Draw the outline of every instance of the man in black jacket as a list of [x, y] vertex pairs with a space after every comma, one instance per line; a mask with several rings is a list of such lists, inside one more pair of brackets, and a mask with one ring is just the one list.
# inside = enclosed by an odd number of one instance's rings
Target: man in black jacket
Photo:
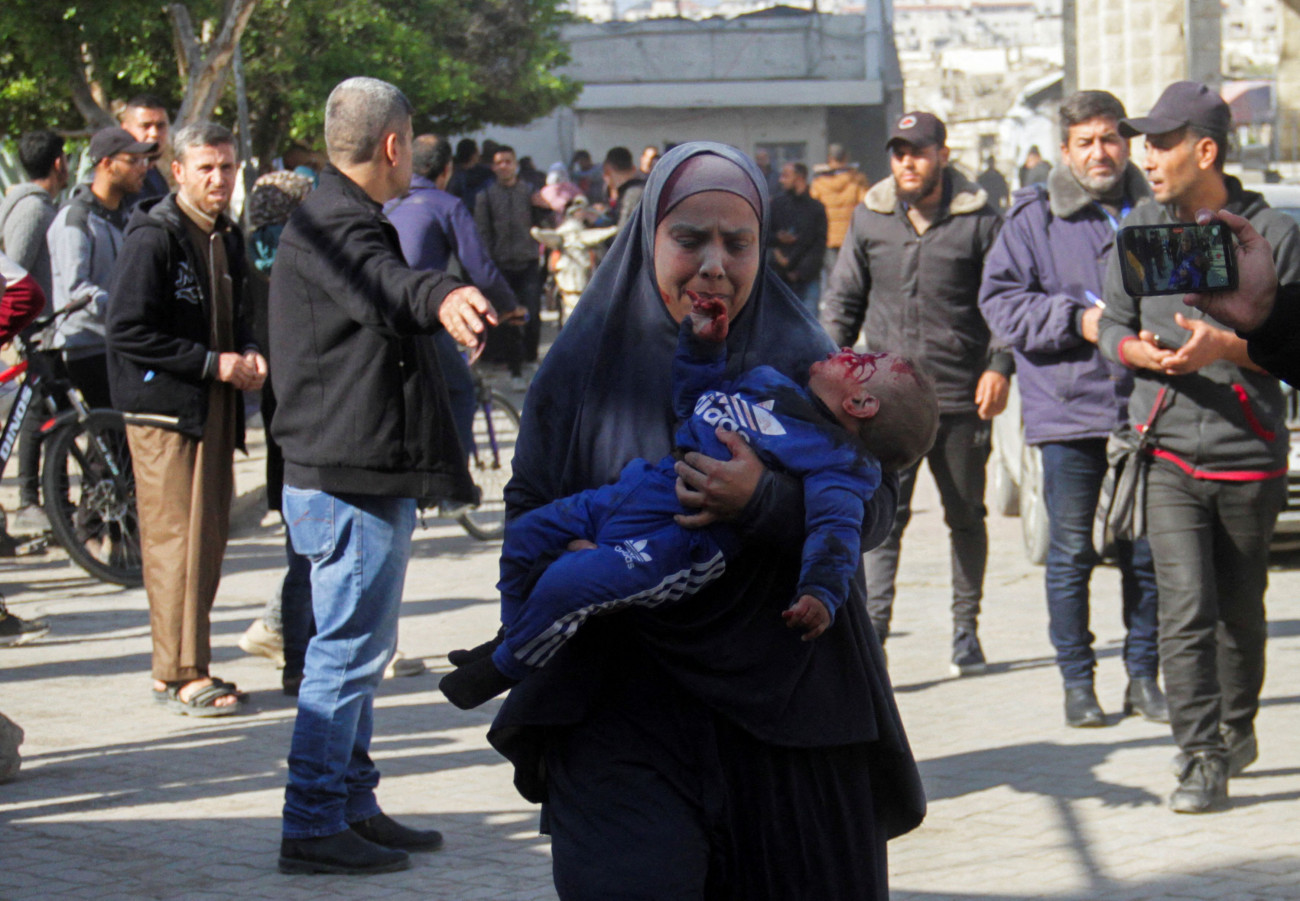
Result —
[[772, 231], [776, 239], [772, 255], [773, 268], [801, 300], [812, 316], [817, 317], [820, 297], [820, 276], [826, 248], [827, 222], [825, 208], [808, 194], [808, 169], [803, 163], [791, 162], [782, 167], [779, 177], [782, 192], [772, 199]]
[[433, 344], [421, 337], [445, 328], [461, 345], [474, 345], [496, 313], [480, 292], [440, 272], [412, 270], [404, 260], [397, 232], [381, 211], [384, 203], [407, 192], [412, 172], [411, 104], [396, 87], [372, 78], [349, 78], [333, 89], [325, 110], [325, 138], [330, 164], [283, 231], [271, 280], [270, 335], [278, 409], [271, 428], [285, 459], [283, 512], [295, 551], [309, 558], [316, 632], [308, 647], [291, 749], [279, 865], [283, 872], [373, 873], [409, 867], [408, 851], [440, 848], [441, 834], [402, 827], [380, 811], [374, 792], [380, 775], [367, 754], [373, 727], [373, 695], [396, 648], [398, 614], [418, 499], [471, 502], [474, 491], [458, 441]]
[[[862, 326], [870, 350], [888, 350], [911, 357], [935, 379], [942, 414], [938, 439], [926, 459], [939, 490], [950, 532], [953, 591], [952, 671], [958, 675], [980, 674], [987, 664], [976, 632], [987, 556], [985, 467], [990, 450], [990, 420], [1005, 408], [1012, 364], [1009, 352], [990, 352], [990, 331], [976, 305], [984, 261], [1000, 229], [1001, 217], [988, 202], [986, 192], [949, 167], [945, 125], [930, 113], [916, 112], [901, 116], [888, 139], [892, 176], [872, 187], [854, 213], [822, 303], [821, 321], [838, 345], [853, 345]], [[888, 636], [902, 535], [908, 524], [916, 467], [901, 476], [898, 510], [891, 538], [866, 556], [869, 615], [882, 641]]]
[[236, 176], [232, 133], [218, 125], [201, 121], [177, 132], [173, 167], [178, 193], [141, 202], [134, 214], [115, 267], [106, 322], [110, 387], [115, 408], [132, 415], [127, 431], [134, 467], [145, 584], [150, 606], [155, 700], [179, 712], [200, 717], [238, 713], [243, 699], [234, 686], [210, 675], [209, 615], [216, 593], [228, 535], [230, 506], [234, 491], [233, 451], [243, 443], [242, 390], [258, 390], [266, 376], [268, 366], [253, 341], [248, 325], [242, 236], [225, 214]]

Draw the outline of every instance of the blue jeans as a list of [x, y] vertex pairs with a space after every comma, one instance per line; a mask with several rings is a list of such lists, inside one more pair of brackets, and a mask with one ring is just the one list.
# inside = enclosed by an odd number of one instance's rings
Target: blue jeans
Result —
[[[1090, 630], [1089, 582], [1093, 570], [1099, 561], [1092, 544], [1092, 527], [1100, 489], [1107, 467], [1105, 438], [1041, 444], [1044, 488], [1050, 539], [1046, 565], [1046, 588], [1050, 639], [1056, 651], [1057, 662], [1066, 688], [1092, 684], [1095, 666], [1094, 637]], [[1121, 574], [1122, 616], [1126, 631], [1123, 655], [1129, 678], [1156, 677], [1158, 666], [1157, 641], [1157, 593], [1154, 566], [1148, 541], [1141, 539], [1135, 542], [1121, 542], [1116, 547]]]
[[284, 486], [283, 511], [294, 548], [310, 560], [313, 609], [317, 632], [308, 646], [289, 758], [289, 778], [283, 815], [283, 836], [292, 839], [331, 836], [380, 811], [373, 793], [380, 777], [368, 753], [373, 727], [373, 697], [396, 647], [398, 615], [417, 508], [414, 499], [335, 494]]

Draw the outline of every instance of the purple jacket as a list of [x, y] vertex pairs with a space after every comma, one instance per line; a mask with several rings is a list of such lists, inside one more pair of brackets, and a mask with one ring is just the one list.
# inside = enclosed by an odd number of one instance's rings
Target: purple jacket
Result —
[[459, 264], [461, 273], [452, 272], [475, 286], [491, 301], [498, 313], [508, 312], [518, 305], [514, 294], [484, 248], [473, 219], [463, 202], [450, 193], [437, 188], [434, 182], [420, 175], [413, 175], [408, 195], [397, 201], [391, 201], [385, 207], [385, 214], [397, 231], [404, 255], [410, 267], [420, 270], [448, 271], [455, 259]]
[[[1102, 357], [1097, 347], [1081, 337], [1078, 324], [1082, 315], [1103, 293], [1104, 278], [1118, 223], [1082, 189], [1067, 167], [1059, 164], [1051, 170], [1047, 183], [1016, 190], [1000, 235], [985, 260], [979, 306], [993, 334], [1013, 349], [1021, 398], [1025, 439], [1028, 445], [1105, 437], [1126, 419], [1127, 400], [1132, 390], [1132, 373]], [[1129, 162], [1123, 177], [1128, 206], [1151, 194], [1141, 172]]]

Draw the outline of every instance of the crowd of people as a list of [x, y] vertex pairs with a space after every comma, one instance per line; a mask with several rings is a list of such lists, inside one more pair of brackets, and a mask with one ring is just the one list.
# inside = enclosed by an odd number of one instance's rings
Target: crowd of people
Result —
[[[142, 94], [90, 142], [91, 177], [59, 205], [70, 178], [61, 138], [50, 131], [22, 136], [19, 156], [30, 177], [0, 206], [1, 341], [13, 338], [44, 308], [75, 307], [52, 344], [90, 404], [128, 413], [153, 646], [152, 700], [170, 712], [207, 718], [243, 712], [248, 695], [210, 671], [209, 624], [229, 532], [233, 454], [244, 443], [244, 392], [258, 392], [268, 435], [268, 499], [287, 523], [285, 581], [240, 645], [284, 660], [283, 690], [298, 697], [283, 815], [282, 872], [355, 874], [401, 870], [443, 836], [392, 821], [377, 803], [378, 768], [369, 755], [376, 687], [397, 658], [398, 615], [418, 506], [476, 503], [466, 464], [475, 392], [467, 361], [486, 352], [529, 394], [508, 490], [500, 634], [452, 655], [441, 689], [456, 706], [472, 707], [510, 688], [488, 734], [525, 798], [540, 803], [562, 898], [692, 898], [887, 898], [886, 841], [921, 822], [926, 798], [885, 671], [897, 572], [921, 459], [929, 463], [951, 538], [951, 672], [969, 678], [988, 667], [979, 631], [988, 548], [984, 494], [992, 427], [1018, 377], [1025, 442], [1041, 451], [1050, 537], [1044, 592], [1068, 727], [1104, 726], [1090, 621], [1094, 518], [1116, 435], [1143, 433], [1146, 534], [1116, 544], [1125, 625], [1123, 713], [1169, 724], [1176, 744], [1174, 812], [1222, 809], [1230, 779], [1252, 763], [1263, 673], [1268, 540], [1286, 495], [1287, 407], [1267, 364], [1289, 376], [1289, 287], [1300, 280], [1300, 228], [1224, 171], [1231, 115], [1215, 91], [1191, 81], [1169, 85], [1146, 117], [1131, 117], [1113, 94], [1082, 90], [1060, 105], [1060, 162], [1029, 159], [1007, 204], [988, 172], [971, 181], [951, 164], [945, 123], [924, 110], [899, 117], [880, 148], [891, 174], [873, 185], [839, 144], [815, 167], [709, 142], [608, 151], [599, 167], [585, 151], [543, 173], [507, 145], [413, 134], [411, 104], [396, 86], [361, 76], [342, 81], [326, 99], [323, 159], [296, 151], [249, 192], [247, 239], [230, 214], [238, 161], [232, 133], [208, 121], [171, 131], [165, 102]], [[1130, 295], [1120, 277], [1119, 227], [1205, 220], [1209, 210], [1238, 233], [1242, 289], [1225, 295]], [[550, 267], [566, 300], [559, 339], [541, 355], [542, 287]], [[21, 517], [37, 517], [39, 448], [29, 427], [20, 457]], [[45, 628], [0, 610], [0, 641], [30, 640]], [[1141, 170], [1128, 157], [1136, 136], [1147, 146]]]

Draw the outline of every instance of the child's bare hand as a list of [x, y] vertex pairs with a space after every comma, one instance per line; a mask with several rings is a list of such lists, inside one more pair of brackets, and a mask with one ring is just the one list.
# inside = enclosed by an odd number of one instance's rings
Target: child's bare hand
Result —
[[693, 332], [699, 339], [720, 344], [726, 338], [729, 328], [726, 306], [721, 300], [702, 296], [692, 291], [686, 292], [692, 304], [689, 315]]
[[811, 641], [821, 635], [831, 624], [831, 617], [829, 611], [823, 602], [814, 596], [803, 595], [781, 614], [788, 628], [802, 629], [806, 632], [802, 637], [802, 641]]

